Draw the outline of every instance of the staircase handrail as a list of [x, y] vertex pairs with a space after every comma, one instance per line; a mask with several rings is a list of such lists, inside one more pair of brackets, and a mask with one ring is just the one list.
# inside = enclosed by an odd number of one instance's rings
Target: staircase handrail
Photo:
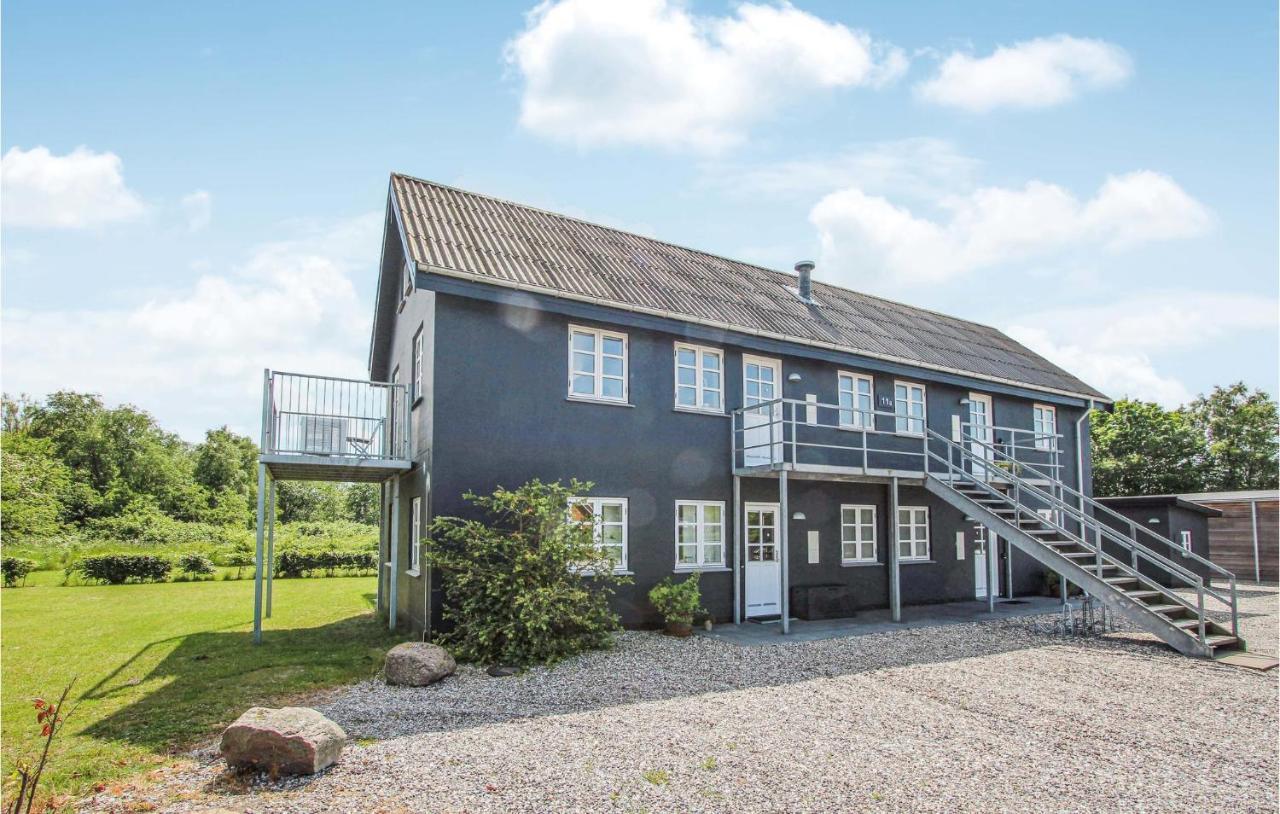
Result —
[[[995, 447], [962, 431], [965, 440], [981, 445], [1018, 467], [1028, 470], [1053, 483], [1059, 489], [1070, 494], [1095, 510], [1103, 513], [1119, 521], [1133, 530], [1139, 530], [1188, 559], [1194, 560], [1220, 576], [1234, 580], [1234, 573], [1187, 549], [1158, 533], [1144, 526], [1138, 524], [1056, 478], [1044, 473], [1033, 465], [1013, 458]], [[939, 436], [942, 440], [953, 443], [950, 439]], [[1163, 557], [1171, 565], [1177, 565]]]
[[[1061, 533], [1084, 547], [1096, 556], [1100, 564], [1106, 562], [1116, 566], [1121, 572], [1148, 582], [1153, 582], [1133, 566], [1109, 554], [1097, 543], [1090, 543], [1084, 530], [1091, 528], [1106, 535], [1124, 546], [1133, 556], [1141, 558], [1155, 565], [1164, 566], [1158, 555], [1115, 535], [1114, 531], [1093, 518], [1079, 516], [1078, 509], [1015, 475], [1010, 480], [1021, 490], [1029, 490], [1042, 499], [1062, 507], [1065, 514], [1081, 524], [1081, 533], [1077, 534], [1051, 519], [1035, 514], [1037, 520]], [[1011, 505], [1018, 513], [1032, 510], [1008, 495], [998, 491], [987, 481], [956, 467], [952, 461], [930, 451], [930, 457], [947, 465], [949, 473], [958, 473], [993, 496]], [[1175, 563], [1168, 563], [1200, 594], [1207, 593], [1229, 607], [1235, 608], [1231, 602], [1205, 585], [1201, 576], [1181, 568]], [[1176, 593], [1169, 587], [1154, 583], [1152, 587], [1169, 600], [1201, 615], [1199, 608]], [[944, 436], [931, 431], [938, 439], [965, 456], [976, 459], [972, 453]]]
[[[1235, 601], [1235, 581], [1232, 577], [1232, 600], [1205, 585], [1203, 577], [1127, 538], [1109, 526], [1082, 512], [1075, 506], [1011, 472], [1005, 472], [1009, 480], [1021, 490], [1028, 490], [1082, 525], [1079, 536], [1052, 520], [1036, 515], [1039, 521], [1054, 528], [1080, 544], [1100, 558], [1115, 565], [1122, 570], [1149, 583], [1163, 595], [1199, 614], [1199, 609], [1176, 594], [1142, 574], [1134, 567], [1108, 554], [1101, 546], [1101, 536], [1105, 536], [1125, 549], [1135, 559], [1140, 558], [1181, 578], [1200, 594], [1208, 594], [1231, 609], [1233, 617], [1233, 629], [1237, 608]], [[1001, 493], [984, 480], [964, 471], [962, 467], [957, 470], [952, 462], [931, 451], [929, 456], [946, 464], [949, 472], [958, 472], [994, 495], [1013, 504], [1015, 510], [1023, 511], [1031, 509]], [[959, 444], [933, 430], [929, 430], [929, 435], [944, 443], [947, 447], [960, 453], [961, 459], [989, 467], [994, 466], [992, 461], [978, 458], [969, 446]], [[1099, 541], [1095, 544], [1089, 543], [1085, 532], [1091, 527]], [[987, 446], [976, 439], [968, 439], [983, 446]]]

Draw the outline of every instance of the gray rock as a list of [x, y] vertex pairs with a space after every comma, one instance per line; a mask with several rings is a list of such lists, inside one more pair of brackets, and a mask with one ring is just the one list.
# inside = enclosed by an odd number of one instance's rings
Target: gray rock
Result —
[[421, 686], [428, 685], [454, 673], [456, 669], [456, 662], [447, 650], [439, 646], [421, 642], [406, 642], [392, 648], [387, 654], [385, 666], [385, 680], [390, 685]]
[[223, 758], [232, 768], [265, 770], [273, 774], [313, 774], [333, 764], [339, 758], [347, 737], [341, 727], [314, 709], [302, 707], [269, 708], [255, 707], [248, 710], [223, 732], [220, 749]]

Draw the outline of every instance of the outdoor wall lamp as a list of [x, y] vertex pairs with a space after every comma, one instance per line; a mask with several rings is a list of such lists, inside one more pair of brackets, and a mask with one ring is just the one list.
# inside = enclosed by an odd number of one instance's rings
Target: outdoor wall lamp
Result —
[[802, 521], [807, 519], [805, 513], [800, 511], [795, 511], [797, 512], [793, 512], [791, 519], [795, 521]]
[[958, 401], [960, 405], [969, 405], [972, 401], [968, 398], [962, 398]]
[[788, 379], [789, 382], [799, 382], [803, 379], [799, 373], [792, 372], [794, 373], [789, 374]]

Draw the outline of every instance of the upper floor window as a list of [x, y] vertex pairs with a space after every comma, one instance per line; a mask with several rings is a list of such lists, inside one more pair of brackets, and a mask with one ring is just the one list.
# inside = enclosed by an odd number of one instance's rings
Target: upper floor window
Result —
[[421, 539], [422, 525], [422, 497], [413, 497], [411, 503], [410, 534], [410, 556], [409, 571], [416, 575], [420, 573]]
[[679, 408], [723, 412], [723, 353], [716, 349], [676, 342], [674, 350], [675, 358], [675, 406]]
[[414, 336], [412, 350], [412, 389], [411, 398], [414, 403], [423, 396], [423, 328], [419, 327]]
[[1034, 445], [1037, 449], [1050, 450], [1056, 448], [1056, 407], [1036, 403], [1033, 407], [1033, 432], [1035, 439]]
[[929, 511], [927, 507], [905, 507], [899, 507], [897, 521], [898, 525], [899, 559], [903, 561], [927, 561], [930, 556], [929, 525]]
[[627, 402], [627, 334], [598, 329], [571, 325], [569, 331], [569, 397]]
[[907, 382], [895, 381], [895, 432], [922, 435], [925, 431], [926, 406], [924, 385]]
[[724, 503], [716, 501], [676, 501], [676, 567], [688, 569], [723, 566], [725, 561], [724, 554]]
[[861, 429], [874, 429], [873, 412], [873, 378], [866, 375], [840, 372], [838, 376], [838, 383], [840, 414], [840, 426]]
[[604, 556], [612, 561], [616, 571], [625, 571], [627, 567], [628, 548], [627, 533], [627, 512], [628, 502], [626, 498], [590, 497], [574, 498], [569, 499], [571, 521], [592, 524], [595, 544]]

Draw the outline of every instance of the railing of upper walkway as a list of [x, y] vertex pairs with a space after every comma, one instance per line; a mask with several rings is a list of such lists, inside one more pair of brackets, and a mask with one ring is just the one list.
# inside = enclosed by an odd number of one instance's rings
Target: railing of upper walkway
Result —
[[264, 375], [262, 454], [393, 460], [408, 460], [411, 456], [407, 417], [410, 411], [409, 394], [406, 385], [267, 370]]
[[[754, 467], [839, 470], [852, 473], [890, 470], [925, 473], [929, 450], [925, 418], [872, 409], [862, 410], [834, 404], [780, 398], [737, 409], [732, 412], [733, 469]], [[1062, 479], [1061, 434], [1038, 433], [1031, 429], [993, 425], [974, 425], [955, 416], [950, 431], [954, 438], [974, 436], [985, 439], [1000, 455], [988, 454], [989, 462], [974, 464], [988, 470], [990, 477], [999, 478], [1002, 471], [1021, 465], [1033, 466], [1048, 479]]]

